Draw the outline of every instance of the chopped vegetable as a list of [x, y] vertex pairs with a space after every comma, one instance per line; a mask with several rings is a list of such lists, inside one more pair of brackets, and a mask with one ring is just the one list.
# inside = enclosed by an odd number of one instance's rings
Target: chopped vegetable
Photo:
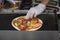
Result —
[[27, 27], [30, 27], [30, 21], [27, 22]]
[[15, 23], [19, 24], [21, 23], [17, 20], [14, 20]]

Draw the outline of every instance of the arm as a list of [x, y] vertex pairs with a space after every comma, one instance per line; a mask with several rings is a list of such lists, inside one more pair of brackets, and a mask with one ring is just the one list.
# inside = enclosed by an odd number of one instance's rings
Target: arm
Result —
[[30, 9], [27, 14], [26, 17], [28, 19], [33, 17], [34, 16], [35, 17], [40, 14], [45, 10], [47, 3], [48, 5], [49, 0], [42, 0], [41, 3], [34, 7], [30, 8]]
[[41, 4], [42, 2], [42, 4], [47, 5], [49, 1], [50, 0], [42, 0]]

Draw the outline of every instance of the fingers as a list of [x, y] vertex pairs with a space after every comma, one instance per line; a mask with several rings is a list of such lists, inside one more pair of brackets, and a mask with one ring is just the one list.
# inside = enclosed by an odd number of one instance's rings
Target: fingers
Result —
[[26, 19], [32, 18], [34, 14], [34, 12], [32, 8], [28, 11], [28, 12], [26, 16]]
[[34, 17], [38, 16], [36, 15], [35, 13]]
[[27, 13], [26, 18], [27, 19], [31, 18], [30, 17], [30, 13]]
[[28, 12], [26, 16], [26, 19], [32, 18], [38, 16], [36, 15], [40, 14], [38, 9], [37, 11], [37, 8], [33, 7], [35, 8], [31, 8]]
[[32, 18], [33, 17], [33, 13], [27, 13], [26, 18], [27, 19]]

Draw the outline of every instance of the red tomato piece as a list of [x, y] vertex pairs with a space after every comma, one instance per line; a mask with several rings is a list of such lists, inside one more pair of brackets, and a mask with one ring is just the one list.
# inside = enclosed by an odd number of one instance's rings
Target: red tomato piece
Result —
[[23, 24], [21, 25], [20, 26], [21, 31], [22, 30], [26, 30], [27, 26], [27, 24]]
[[18, 18], [17, 20], [22, 23], [23, 22], [26, 20], [22, 18]]

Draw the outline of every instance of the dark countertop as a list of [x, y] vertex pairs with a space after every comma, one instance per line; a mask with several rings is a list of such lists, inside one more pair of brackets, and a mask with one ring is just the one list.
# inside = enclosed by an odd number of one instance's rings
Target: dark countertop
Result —
[[[39, 30], [47, 30], [48, 32], [48, 30], [52, 31], [50, 30], [54, 31], [52, 30], [57, 31], [58, 29], [57, 21], [54, 14], [43, 14], [36, 16], [42, 20], [44, 24], [43, 25]], [[24, 15], [26, 14], [0, 14], [0, 30], [16, 30], [16, 29], [12, 27], [11, 22], [14, 18]]]
[[58, 18], [60, 19], [60, 14], [58, 14]]

